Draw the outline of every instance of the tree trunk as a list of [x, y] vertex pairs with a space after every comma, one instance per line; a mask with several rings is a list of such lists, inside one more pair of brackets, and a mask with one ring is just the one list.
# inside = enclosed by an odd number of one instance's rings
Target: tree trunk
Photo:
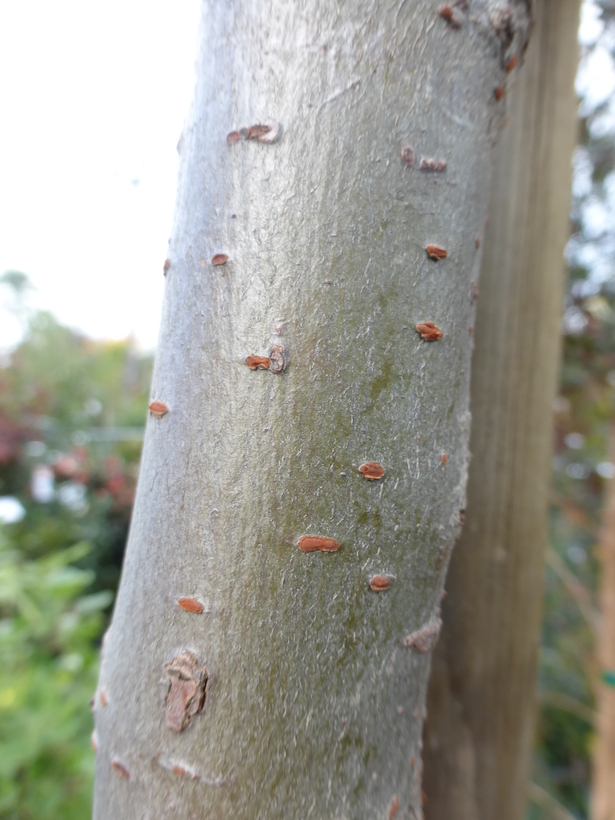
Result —
[[421, 815], [420, 758], [423, 708], [445, 569], [465, 502], [469, 427], [468, 405], [473, 292], [489, 195], [491, 145], [502, 124], [506, 68], [521, 57], [529, 29], [528, 3], [475, 0], [440, 13], [432, 0], [325, 2], [320, 0], [240, 0], [205, 4], [194, 102], [182, 136], [178, 204], [166, 271], [166, 293], [139, 484], [122, 579], [95, 698], [97, 761], [94, 818], [202, 818], [415, 818]]
[[577, 59], [578, 0], [546, 0], [538, 7], [535, 29], [519, 81], [510, 95], [510, 121], [497, 150], [481, 279], [471, 391], [473, 421], [466, 521], [449, 568], [442, 639], [434, 655], [425, 738], [425, 814], [428, 820], [519, 820], [523, 817], [532, 739], [551, 462], [552, 410], [557, 374], [565, 266], [562, 256], [568, 234], [572, 152], [574, 145], [576, 107], [573, 88]]
[[[610, 481], [607, 486], [603, 526], [598, 551], [601, 570], [600, 591], [600, 623], [597, 636], [597, 652], [601, 676], [597, 689], [597, 735], [593, 756], [593, 776], [591, 802], [591, 820], [615, 820], [615, 481]], [[615, 459], [615, 427], [610, 433], [610, 458]]]

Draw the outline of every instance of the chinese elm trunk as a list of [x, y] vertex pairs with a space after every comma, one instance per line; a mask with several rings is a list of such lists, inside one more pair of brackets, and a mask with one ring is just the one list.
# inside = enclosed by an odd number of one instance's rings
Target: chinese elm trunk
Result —
[[177, 210], [166, 269], [166, 290], [140, 478], [122, 579], [95, 696], [97, 761], [94, 816], [98, 820], [149, 818], [420, 818], [420, 758], [423, 708], [444, 575], [465, 502], [469, 428], [469, 374], [476, 277], [489, 194], [491, 147], [502, 125], [507, 68], [520, 59], [529, 33], [529, 3], [476, 0], [447, 19], [432, 0], [369, 1], [213, 0], [204, 4], [195, 98], [182, 135]]
[[576, 108], [573, 86], [577, 62], [578, 0], [545, 0], [537, 9], [536, 23], [522, 73], [510, 96], [510, 121], [497, 149], [476, 323], [476, 348], [472, 361], [471, 406], [473, 420], [466, 520], [449, 569], [441, 639], [434, 654], [425, 737], [425, 815], [428, 820], [521, 820], [525, 815], [526, 787], [530, 768], [538, 654], [552, 448], [552, 419], [559, 353], [565, 267], [563, 252], [568, 235], [572, 153], [574, 145]]

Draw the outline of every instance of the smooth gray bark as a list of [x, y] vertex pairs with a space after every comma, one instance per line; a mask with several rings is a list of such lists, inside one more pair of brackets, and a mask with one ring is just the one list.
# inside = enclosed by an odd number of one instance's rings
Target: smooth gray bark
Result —
[[[475, 0], [460, 29], [451, 27], [431, 0], [333, 2], [269, 0], [217, 3], [205, 3], [195, 99], [182, 136], [179, 188], [152, 398], [168, 404], [169, 412], [148, 421], [136, 504], [118, 599], [105, 649], [96, 700], [97, 766], [94, 818], [332, 818], [419, 817], [422, 718], [430, 659], [424, 634], [404, 645], [402, 639], [436, 620], [446, 566], [465, 500], [469, 427], [469, 371], [473, 317], [471, 284], [477, 277], [489, 189], [491, 147], [504, 117], [493, 89], [506, 83], [505, 65], [524, 48], [529, 20], [526, 2], [505, 4]], [[176, 686], [191, 657], [191, 652], [208, 670], [205, 707], [181, 733], [166, 728], [164, 700], [171, 674]], [[272, 145], [249, 139], [227, 143], [227, 133], [267, 121], [281, 123], [281, 138]], [[284, 345], [287, 368], [282, 374], [247, 368], [247, 355], [267, 356], [271, 344]], [[339, 551], [304, 553], [296, 541], [307, 534], [336, 538]], [[387, 471], [380, 481], [367, 481], [356, 468], [366, 461], [378, 461]], [[443, 330], [441, 341], [424, 342], [413, 328], [428, 320]], [[420, 171], [421, 157], [447, 160], [446, 172]], [[205, 613], [186, 612], [176, 602], [183, 596], [202, 601]], [[391, 589], [371, 592], [372, 575], [393, 575]], [[425, 254], [428, 243], [446, 247], [448, 258], [435, 262]], [[403, 145], [413, 144], [417, 157], [412, 168], [400, 158]], [[228, 254], [226, 265], [211, 266], [214, 254]]]
[[476, 322], [476, 347], [472, 362], [471, 405], [473, 420], [467, 508], [464, 529], [453, 554], [446, 584], [442, 636], [434, 655], [425, 734], [425, 815], [428, 820], [520, 820], [524, 817], [536, 703], [536, 682], [551, 469], [553, 406], [559, 360], [561, 319], [566, 268], [563, 253], [568, 238], [572, 155], [575, 141], [576, 101], [573, 89], [578, 57], [579, 0], [545, 0], [538, 8], [535, 28], [522, 71], [510, 95], [510, 120], [497, 148]]

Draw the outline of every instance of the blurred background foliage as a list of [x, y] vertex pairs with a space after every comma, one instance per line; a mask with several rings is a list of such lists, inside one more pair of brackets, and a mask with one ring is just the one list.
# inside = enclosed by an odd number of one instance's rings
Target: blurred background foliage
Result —
[[[99, 647], [117, 586], [136, 483], [153, 359], [138, 352], [133, 342], [95, 342], [59, 324], [50, 314], [28, 310], [28, 277], [14, 270], [0, 276], [0, 284], [10, 292], [12, 309], [24, 326], [23, 342], [0, 364], [0, 521], [0, 610], [0, 818], [15, 820], [90, 817], [93, 764], [89, 702], [96, 686]], [[528, 818], [588, 817], [596, 683], [600, 674], [594, 650], [599, 568], [596, 549], [605, 492], [615, 477], [615, 466], [608, 454], [615, 420], [615, 2], [585, 0], [580, 31], [581, 61], [577, 87], [581, 103], [579, 146], [574, 157], [574, 179], [560, 392], [555, 404], [555, 445], [550, 539], [545, 576], [545, 610], [539, 682], [539, 709]], [[607, 78], [598, 90], [590, 79], [598, 74]]]
[[91, 797], [94, 763], [90, 701], [97, 682], [99, 644], [109, 617], [119, 575], [137, 477], [152, 368], [152, 356], [139, 354], [131, 340], [119, 342], [94, 342], [59, 324], [50, 314], [27, 310], [27, 277], [13, 270], [0, 279], [10, 291], [14, 310], [24, 324], [24, 339], [0, 366], [0, 521], [0, 617], [0, 819], [31, 820], [47, 818], [80, 819], [91, 816]]

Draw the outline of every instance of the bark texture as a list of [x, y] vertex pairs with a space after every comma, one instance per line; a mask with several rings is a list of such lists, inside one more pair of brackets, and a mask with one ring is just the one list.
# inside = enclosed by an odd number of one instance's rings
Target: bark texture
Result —
[[578, 0], [546, 0], [538, 6], [535, 29], [519, 79], [510, 95], [510, 121], [497, 150], [482, 269], [471, 388], [473, 421], [466, 521], [449, 568], [441, 641], [434, 654], [425, 737], [425, 815], [428, 820], [519, 820], [523, 817], [532, 737], [541, 610], [544, 547], [547, 541], [548, 492], [552, 449], [552, 407], [556, 384], [565, 269], [563, 252], [568, 233], [572, 151], [574, 146], [576, 108], [573, 87], [577, 61]]
[[[611, 481], [607, 485], [606, 501], [603, 526], [598, 551], [601, 570], [600, 593], [600, 623], [597, 636], [597, 650], [599, 665], [602, 675], [597, 688], [597, 735], [593, 756], [593, 776], [591, 802], [591, 820], [615, 820], [615, 814], [615, 482]], [[611, 458], [615, 458], [615, 427], [610, 433], [610, 448]]]
[[[180, 180], [152, 397], [168, 409], [150, 416], [126, 560], [95, 701], [98, 750], [94, 815], [97, 820], [128, 818], [339, 818], [419, 818], [422, 715], [445, 568], [465, 502], [469, 428], [469, 372], [473, 317], [471, 283], [477, 276], [490, 181], [490, 150], [503, 116], [493, 89], [506, 81], [505, 65], [527, 42], [529, 19], [526, 2], [512, 3], [513, 16], [501, 19], [501, 3], [475, 0], [460, 29], [449, 25], [432, 0], [325, 2], [318, 0], [205, 2], [195, 98], [180, 143]], [[383, 479], [359, 470], [368, 461], [384, 466]], [[425, 251], [431, 243], [447, 250], [436, 262]], [[273, 120], [272, 131], [256, 127]]]

